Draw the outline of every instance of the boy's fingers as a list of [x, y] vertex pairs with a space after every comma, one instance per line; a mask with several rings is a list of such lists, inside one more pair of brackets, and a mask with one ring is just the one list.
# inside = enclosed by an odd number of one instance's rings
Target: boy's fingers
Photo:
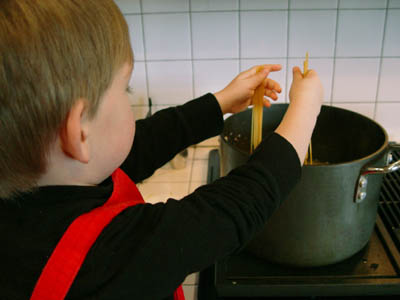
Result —
[[271, 79], [267, 78], [266, 81], [265, 85], [264, 85], [266, 89], [273, 90], [279, 93], [281, 92], [281, 88], [279, 83]]
[[277, 100], [278, 98], [277, 94], [274, 91], [266, 89], [264, 95], [265, 93], [265, 96], [269, 97], [274, 100]]
[[312, 77], [317, 76], [317, 72], [315, 70], [312, 69], [308, 70], [308, 71], [306, 75], [306, 77]]
[[265, 99], [264, 99], [263, 103], [264, 101], [264, 106], [269, 108], [270, 106], [271, 108], [271, 104], [269, 100]]
[[258, 86], [263, 83], [263, 82], [268, 74], [269, 74], [269, 70], [268, 69], [264, 69], [259, 72], [258, 72], [246, 79], [249, 83], [252, 88], [254, 88]]
[[298, 80], [303, 78], [303, 75], [299, 67], [295, 66], [293, 69], [293, 80]]
[[250, 77], [254, 75], [258, 72], [265, 72], [267, 73], [281, 70], [282, 66], [278, 64], [263, 64], [265, 65], [261, 65], [255, 66], [247, 70], [242, 72], [240, 75], [241, 77], [246, 78]]

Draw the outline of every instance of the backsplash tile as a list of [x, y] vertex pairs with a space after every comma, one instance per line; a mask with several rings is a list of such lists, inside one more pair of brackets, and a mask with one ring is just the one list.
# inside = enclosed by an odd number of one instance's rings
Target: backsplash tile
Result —
[[[400, 0], [253, 0], [116, 0], [129, 22], [136, 63], [132, 84], [134, 91], [132, 102], [135, 111], [143, 115], [147, 110], [141, 107], [146, 105], [148, 96], [152, 97], [156, 109], [185, 102], [193, 97], [221, 89], [241, 71], [262, 63], [281, 63], [283, 70], [269, 75], [281, 84], [283, 91], [278, 102], [288, 101], [287, 96], [292, 78], [292, 65], [301, 65], [306, 51], [310, 52], [310, 66], [320, 74], [325, 90], [325, 104], [342, 105], [371, 117], [384, 119], [386, 112], [392, 118], [387, 105], [398, 104], [400, 100], [398, 65], [400, 57]], [[398, 130], [390, 129], [394, 133], [400, 130], [400, 125], [393, 121], [390, 126], [397, 126]]]
[[287, 29], [288, 23], [287, 21], [288, 11], [267, 11], [255, 12], [242, 12], [240, 16], [240, 38], [241, 56], [244, 58], [280, 57], [285, 57], [287, 53]]
[[339, 8], [366, 8], [364, 9], [373, 8], [386, 8], [387, 2], [387, 0], [340, 0], [339, 3]]
[[[192, 33], [193, 55], [193, 59], [204, 58], [239, 58], [238, 35], [238, 12], [212, 12], [210, 13], [192, 13]], [[212, 47], [213, 51], [210, 51], [210, 47]]]
[[382, 61], [382, 65], [380, 82], [378, 98], [378, 101], [395, 101], [400, 103], [400, 58], [384, 58]]
[[336, 55], [340, 57], [353, 56], [353, 57], [372, 56], [380, 56], [382, 44], [385, 14], [385, 10], [345, 10], [339, 12], [337, 44], [337, 50]]
[[363, 115], [372, 119], [374, 118], [374, 115], [375, 103], [336, 103], [332, 106], [338, 107], [352, 111], [359, 113]]
[[147, 96], [146, 74], [145, 63], [143, 62], [135, 62], [134, 67], [131, 78], [129, 84], [133, 92], [132, 96], [131, 97], [132, 101], [131, 104], [134, 105], [147, 105], [147, 101], [148, 95]]
[[140, 4], [140, 0], [115, 0], [116, 4], [118, 5], [122, 12], [126, 14], [131, 13], [140, 13], [141, 11]]
[[144, 61], [144, 53], [143, 32], [142, 19], [141, 15], [128, 15], [125, 17], [128, 23], [129, 27], [130, 34], [130, 38], [134, 54], [134, 57], [135, 61]]
[[399, 33], [400, 25], [400, 10], [389, 10], [387, 16], [387, 22], [385, 36], [384, 43], [383, 56], [400, 56], [400, 31]]
[[166, 105], [181, 104], [193, 98], [192, 77], [192, 65], [190, 61], [163, 61], [161, 62], [149, 62], [147, 63], [149, 90], [149, 97], [151, 97], [155, 106], [156, 105], [164, 104]]
[[154, 14], [144, 15], [144, 27], [146, 56], [148, 60], [179, 59], [191, 59], [191, 54], [189, 16], [188, 13], [175, 13], [173, 14]]
[[376, 121], [380, 123], [388, 132], [390, 137], [400, 141], [400, 121], [399, 117], [400, 107], [400, 103], [382, 103], [378, 105], [376, 112]]
[[146, 202], [154, 204], [162, 202], [166, 203], [170, 197], [174, 199], [179, 200], [186, 196], [187, 196], [189, 188], [189, 182], [143, 182], [145, 183], [138, 184], [138, 188]]
[[238, 10], [239, 4], [239, 0], [217, 0], [219, 1], [211, 0], [191, 0], [191, 11], [221, 11]]
[[290, 8], [295, 9], [322, 9], [320, 8], [326, 9], [330, 9], [337, 8], [338, 2], [338, 0], [293, 0], [291, 1], [290, 2]]
[[[336, 20], [337, 10], [315, 10], [309, 11], [305, 11], [294, 11], [290, 12], [289, 44], [289, 57], [298, 57], [304, 56], [307, 51], [309, 52], [311, 56], [317, 56], [332, 57], [334, 53], [335, 41]], [[319, 24], [319, 26], [315, 26], [315, 24]]]
[[205, 161], [201, 160], [194, 160], [193, 163], [193, 171], [190, 180], [194, 182], [205, 182], [207, 181], [207, 177], [208, 165], [203, 162]]
[[288, 0], [240, 0], [240, 9], [243, 10], [253, 10], [272, 9], [287, 9], [288, 7]]
[[230, 83], [235, 76], [239, 73], [239, 62], [236, 60], [204, 60], [199, 61], [194, 61], [193, 67], [194, 69], [194, 83], [195, 97], [201, 96], [209, 92], [217, 92]]
[[163, 1], [157, 0], [141, 0], [142, 4], [143, 12], [148, 13], [169, 12], [185, 12], [189, 11], [189, 0], [161, 0]]
[[389, 0], [389, 8], [400, 8], [400, 0]]
[[346, 58], [341, 58], [336, 60], [332, 102], [375, 102], [376, 97], [379, 63], [379, 59], [361, 58], [350, 59]]

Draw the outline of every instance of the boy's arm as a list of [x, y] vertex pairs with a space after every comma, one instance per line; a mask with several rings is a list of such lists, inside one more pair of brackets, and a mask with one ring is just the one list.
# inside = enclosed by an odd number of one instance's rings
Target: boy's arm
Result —
[[[120, 286], [105, 285], [100, 299], [107, 299], [113, 296], [123, 298], [124, 294], [136, 299], [161, 299], [172, 293], [188, 274], [202, 270], [221, 258], [239, 250], [262, 228], [269, 217], [281, 203], [298, 180], [301, 172], [300, 163], [296, 151], [284, 138], [275, 133], [263, 141], [247, 163], [211, 184], [201, 187], [191, 194], [179, 201], [171, 199], [164, 203], [136, 205], [127, 209], [113, 220], [96, 242], [96, 251], [90, 252], [81, 274], [85, 274], [88, 266], [97, 266], [97, 274], [101, 274], [101, 282], [114, 282]], [[100, 264], [95, 262], [103, 261], [107, 256], [107, 264]], [[83, 281], [77, 281], [78, 284], [84, 287]]]
[[[187, 147], [219, 134], [223, 127], [223, 113], [236, 113], [245, 109], [250, 105], [255, 90], [260, 84], [264, 84], [265, 90], [265, 95], [274, 100], [278, 98], [276, 94], [282, 92], [279, 84], [267, 77], [268, 73], [281, 70], [281, 65], [263, 65], [254, 67], [241, 73], [226, 87], [214, 95], [208, 94], [183, 105], [166, 109], [158, 112], [148, 119], [136, 121], [136, 133], [131, 151], [121, 167], [134, 181], [138, 182], [152, 175], [154, 171], [169, 161], [178, 153]], [[265, 105], [269, 106], [269, 101], [264, 98]]]
[[223, 127], [223, 118], [221, 108], [213, 94], [207, 94], [201, 97], [182, 105], [161, 110], [150, 117], [136, 122], [136, 132], [132, 148], [127, 158], [120, 167], [136, 182], [138, 182], [152, 175], [154, 171], [162, 166], [169, 161], [178, 153], [189, 146], [200, 142], [208, 138], [215, 136], [221, 132]]

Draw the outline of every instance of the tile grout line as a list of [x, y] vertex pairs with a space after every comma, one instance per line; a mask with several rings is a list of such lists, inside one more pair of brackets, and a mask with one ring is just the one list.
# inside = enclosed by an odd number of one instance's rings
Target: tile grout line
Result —
[[[374, 104], [375, 102], [375, 100], [369, 101], [364, 100], [364, 99], [359, 101], [352, 99], [354, 100], [349, 101], [345, 101], [339, 100], [341, 101], [335, 101], [335, 104], [347, 104], [345, 103], [354, 104]], [[158, 105], [154, 105], [155, 108], [166, 108], [172, 106], [180, 105], [183, 103], [165, 103], [167, 104]], [[379, 103], [389, 104], [398, 103], [400, 102], [396, 100], [381, 100], [383, 101], [379, 101]], [[131, 107], [136, 108], [143, 108], [148, 106], [146, 105], [131, 105]], [[200, 145], [196, 147], [200, 147], [198, 148], [214, 147], [212, 146], [207, 146], [209, 145], [202, 146], [204, 145]], [[330, 102], [326, 101], [323, 103], [327, 104]]]
[[334, 47], [333, 60], [332, 71], [332, 75], [331, 90], [329, 102], [332, 107], [333, 105], [333, 99], [335, 84], [336, 65], [337, 51], [338, 38], [339, 22], [339, 10], [340, 0], [338, 0], [336, 12], [336, 21], [335, 28]]
[[149, 85], [149, 80], [148, 69], [147, 62], [148, 64], [147, 57], [147, 53], [145, 37], [145, 32], [144, 25], [145, 27], [144, 21], [143, 10], [143, 6], [142, 1], [144, 0], [140, 0], [139, 2], [141, 14], [142, 30], [143, 47], [144, 53], [144, 61], [145, 75], [147, 98], [150, 98]]
[[374, 121], [376, 119], [378, 103], [378, 99], [380, 86], [381, 82], [382, 70], [383, 60], [384, 46], [386, 38], [386, 30], [388, 19], [388, 11], [389, 1], [387, 0], [386, 3], [386, 7], [384, 24], [382, 40], [381, 47], [379, 62], [378, 70], [378, 74], [375, 101], [373, 117]]
[[[290, 11], [288, 8], [287, 13], [287, 28], [286, 47], [286, 67], [285, 86], [285, 99], [284, 103], [290, 103], [289, 96], [290, 87], [288, 86], [289, 82], [288, 77], [289, 79], [289, 45], [290, 25]], [[288, 7], [290, 6], [288, 1]]]
[[240, 0], [238, 0], [239, 2], [239, 8], [237, 16], [238, 18], [238, 61], [239, 59], [238, 66], [238, 73], [240, 73], [242, 69], [242, 54], [241, 43], [242, 39], [241, 34], [242, 34], [241, 29], [241, 15], [240, 4]]
[[[191, 61], [191, 60], [196, 61], [235, 61], [239, 59], [237, 58], [199, 58], [195, 59], [147, 59], [146, 62], [168, 62]], [[349, 59], [376, 59], [381, 57], [379, 56], [341, 56], [338, 58]], [[284, 59], [287, 57], [285, 56], [283, 57], [241, 57], [242, 60], [252, 60], [273, 59]], [[316, 59], [332, 59], [335, 57], [331, 56], [314, 56], [311, 58]], [[293, 57], [288, 57], [291, 59], [304, 59], [304, 56], [291, 56]], [[396, 59], [400, 58], [400, 56], [385, 56], [385, 58], [392, 58]], [[144, 60], [136, 60], [136, 62], [145, 62]]]
[[195, 85], [195, 79], [194, 70], [195, 72], [194, 63], [194, 59], [193, 40], [193, 32], [192, 13], [192, 8], [191, 10], [192, 4], [192, 0], [189, 0], [189, 24], [190, 36], [190, 40], [191, 54], [190, 52], [191, 58], [192, 76], [192, 98], [194, 99], [196, 94]]
[[[152, 12], [130, 13], [122, 13], [125, 15], [129, 16], [142, 14], [145, 15], [155, 15], [178, 14], [185, 14], [190, 11], [159, 11], [157, 12]], [[247, 12], [267, 12], [286, 11], [290, 8], [265, 9], [243, 9], [243, 10], [239, 8], [240, 11]], [[295, 11], [333, 11], [338, 9], [336, 8], [291, 8], [289, 9]], [[358, 11], [385, 10], [386, 8], [382, 7], [372, 8], [366, 8], [354, 7], [352, 8], [339, 8], [339, 10], [348, 11], [353, 10]], [[194, 14], [199, 13], [209, 13], [232, 12], [236, 12], [239, 10], [231, 9], [223, 9], [219, 10], [214, 10], [210, 11], [206, 10], [193, 11]], [[395, 8], [389, 8], [392, 10], [400, 10], [400, 8]]]

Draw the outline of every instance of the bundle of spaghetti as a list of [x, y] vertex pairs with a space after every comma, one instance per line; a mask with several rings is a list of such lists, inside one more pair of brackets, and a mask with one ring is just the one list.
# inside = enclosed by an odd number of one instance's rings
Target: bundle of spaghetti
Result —
[[[312, 142], [310, 139], [310, 142], [307, 153], [305, 159], [304, 164], [307, 165], [307, 164], [311, 165], [313, 161], [312, 156]], [[307, 76], [306, 75], [308, 71], [308, 64], [309, 56], [308, 52], [306, 52], [306, 56], [305, 60], [303, 64], [303, 76]]]
[[[252, 113], [252, 119], [251, 136], [250, 153], [252, 153], [261, 142], [262, 138], [262, 130], [263, 116], [264, 96], [265, 90], [262, 82], [256, 89], [252, 99], [253, 106]], [[264, 68], [261, 66], [257, 68], [257, 72], [261, 71]]]

